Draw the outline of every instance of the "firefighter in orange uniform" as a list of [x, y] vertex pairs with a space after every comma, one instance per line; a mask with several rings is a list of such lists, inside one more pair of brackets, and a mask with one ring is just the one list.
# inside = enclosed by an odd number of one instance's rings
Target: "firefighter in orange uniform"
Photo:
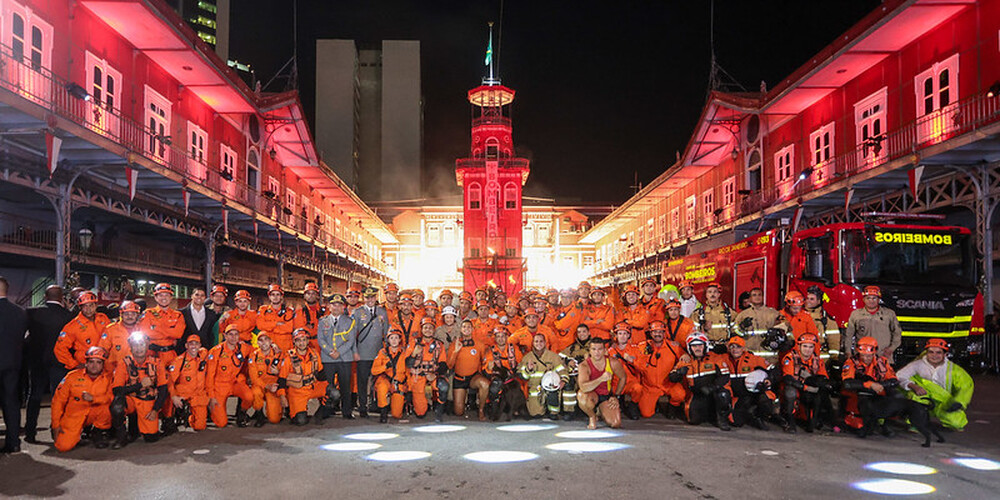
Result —
[[292, 333], [295, 328], [296, 318], [295, 308], [287, 305], [284, 300], [284, 292], [279, 284], [271, 284], [268, 288], [268, 303], [260, 307], [257, 312], [257, 330], [266, 331], [271, 335], [272, 342], [282, 351], [289, 351], [293, 348]]
[[429, 299], [424, 302], [423, 307], [423, 317], [425, 317], [433, 319], [435, 323], [435, 329], [439, 326], [443, 325], [443, 320], [439, 315], [440, 310], [437, 302], [431, 299]]
[[305, 304], [300, 306], [295, 316], [294, 324], [295, 328], [304, 328], [309, 332], [310, 338], [310, 348], [319, 352], [319, 344], [317, 338], [319, 320], [327, 314], [326, 307], [321, 304], [320, 297], [320, 289], [316, 283], [311, 282], [306, 284], [303, 294]]
[[727, 344], [733, 400], [733, 422], [735, 426], [740, 427], [748, 423], [761, 430], [767, 430], [766, 420], [777, 417], [779, 408], [777, 395], [773, 389], [770, 377], [773, 366], [763, 358], [748, 350], [744, 339], [738, 336], [730, 338]]
[[685, 342], [687, 338], [694, 329], [694, 324], [692, 320], [683, 316], [681, 303], [676, 299], [672, 299], [665, 305], [666, 315], [666, 319], [662, 322], [665, 329], [666, 339], [679, 345]]
[[479, 421], [486, 421], [485, 408], [488, 395], [493, 379], [505, 374], [505, 378], [498, 380], [502, 384], [509, 380], [516, 379], [520, 381], [521, 390], [526, 392], [526, 385], [517, 375], [517, 369], [523, 357], [519, 348], [508, 341], [509, 333], [508, 329], [500, 325], [494, 331], [494, 343], [483, 358], [482, 372], [486, 377], [478, 384], [473, 385], [479, 392]]
[[185, 330], [185, 323], [182, 313], [169, 307], [173, 300], [174, 294], [172, 287], [166, 283], [160, 283], [155, 286], [153, 296], [157, 306], [146, 309], [139, 321], [139, 329], [146, 334], [149, 340], [149, 348], [151, 355], [158, 358], [164, 367], [169, 365], [177, 355], [175, 350]]
[[82, 291], [77, 298], [77, 304], [80, 311], [77, 316], [64, 326], [55, 343], [53, 351], [58, 361], [64, 365], [67, 370], [72, 370], [85, 367], [87, 350], [91, 347], [100, 345], [106, 329], [111, 322], [106, 315], [97, 312], [97, 295], [90, 291]]
[[426, 318], [422, 323], [420, 337], [412, 339], [405, 355], [406, 361], [406, 366], [410, 371], [408, 379], [415, 413], [418, 418], [423, 418], [428, 410], [430, 401], [434, 404], [435, 419], [441, 421], [448, 392], [447, 367], [447, 354], [442, 342], [433, 337], [435, 326], [433, 320]]
[[[627, 373], [627, 379], [623, 394], [630, 399], [623, 404], [624, 413], [632, 420], [636, 420], [640, 417], [639, 402], [642, 396], [643, 388], [638, 364], [643, 356], [642, 349], [637, 345], [631, 342], [632, 332], [632, 326], [625, 322], [619, 322], [615, 329], [616, 342], [609, 347], [607, 354], [610, 358], [619, 360], [622, 366]], [[612, 384], [617, 385], [618, 380], [613, 380]]]
[[345, 308], [345, 315], [351, 316], [357, 308], [361, 306], [360, 300], [363, 289], [363, 285], [356, 283], [350, 286], [345, 296], [346, 307]]
[[[389, 318], [390, 325], [400, 330], [403, 337], [403, 344], [409, 343], [411, 339], [419, 335], [420, 327], [420, 322], [413, 311], [413, 299], [410, 294], [406, 293], [400, 295], [397, 308], [393, 310], [387, 310]], [[387, 288], [387, 295], [389, 293]]]
[[255, 410], [254, 421], [254, 427], [262, 427], [266, 421], [276, 424], [280, 422], [282, 415], [282, 409], [287, 406], [286, 390], [279, 388], [278, 383], [280, 368], [286, 354], [274, 346], [267, 332], [261, 332], [258, 336], [258, 345], [251, 356], [248, 368], [252, 391], [254, 397], [253, 406]]
[[819, 427], [821, 413], [826, 413], [828, 420], [832, 415], [832, 405], [829, 394], [832, 389], [825, 365], [818, 353], [818, 337], [812, 333], [805, 333], [798, 338], [793, 350], [784, 355], [781, 362], [783, 387], [782, 392], [782, 414], [786, 423], [785, 432], [796, 433], [796, 422], [795, 417], [797, 406], [801, 404], [800, 410], [806, 418], [806, 431], [811, 432]]
[[473, 336], [477, 343], [487, 346], [492, 345], [494, 339], [492, 339], [494, 328], [499, 325], [498, 321], [490, 317], [490, 307], [488, 301], [482, 300], [477, 303], [477, 317], [472, 320], [473, 330]]
[[202, 430], [206, 429], [208, 410], [208, 395], [206, 382], [207, 362], [208, 351], [202, 347], [200, 337], [194, 334], [187, 337], [185, 345], [186, 349], [184, 353], [176, 358], [167, 368], [168, 382], [168, 388], [174, 413], [188, 418], [186, 424], [195, 430]]
[[109, 325], [100, 344], [110, 353], [105, 367], [108, 374], [113, 374], [118, 363], [128, 352], [128, 338], [133, 332], [138, 331], [138, 320], [142, 309], [134, 301], [126, 300], [119, 306], [119, 320]]
[[553, 311], [544, 295], [539, 295], [535, 297], [532, 303], [532, 306], [539, 315], [539, 323], [549, 328], [555, 333], [555, 319], [557, 314]]
[[385, 302], [384, 306], [390, 318], [395, 317], [399, 304], [399, 286], [395, 283], [389, 283], [384, 287]]
[[584, 322], [589, 327], [592, 338], [599, 338], [605, 340], [610, 340], [611, 336], [611, 330], [618, 321], [618, 314], [615, 308], [610, 304], [604, 304], [605, 292], [599, 288], [594, 288], [590, 295], [590, 303], [586, 309]]
[[666, 313], [665, 309], [666, 303], [663, 298], [658, 297], [657, 293], [658, 289], [656, 278], [650, 277], [643, 280], [640, 287], [642, 294], [640, 301], [640, 305], [644, 307], [647, 311], [648, 320], [653, 321], [657, 320], [662, 321], [664, 320]]
[[[488, 383], [485, 378], [480, 372], [488, 348], [473, 340], [471, 323], [463, 323], [461, 338], [454, 340], [452, 348], [448, 351], [447, 365], [453, 372], [452, 388], [453, 392], [453, 408], [455, 416], [464, 416], [468, 392], [471, 387], [477, 387], [480, 412], [480, 417], [485, 406], [488, 393]], [[487, 387], [486, 391], [481, 389]]]
[[142, 434], [145, 442], [154, 442], [160, 439], [157, 416], [168, 399], [167, 378], [166, 371], [158, 358], [151, 355], [148, 339], [142, 332], [135, 332], [129, 338], [129, 346], [130, 354], [126, 355], [117, 366], [112, 383], [114, 397], [110, 409], [117, 440], [112, 446], [115, 450], [122, 447], [138, 436], [126, 434], [125, 417], [131, 414], [136, 419], [138, 432]]
[[374, 384], [381, 423], [386, 423], [391, 409], [392, 416], [398, 419], [402, 417], [403, 410], [407, 388], [408, 371], [405, 366], [405, 360], [404, 356], [406, 349], [402, 344], [402, 331], [395, 327], [390, 327], [386, 337], [386, 345], [378, 354], [373, 364], [372, 373], [375, 378]]
[[640, 304], [640, 294], [637, 287], [631, 285], [626, 287], [623, 296], [624, 306], [620, 313], [619, 321], [624, 321], [632, 328], [631, 337], [640, 340], [646, 340], [642, 338], [650, 320], [649, 310]]
[[328, 382], [321, 380], [323, 376], [323, 368], [319, 353], [309, 348], [309, 333], [304, 329], [297, 329], [294, 334], [294, 347], [282, 361], [278, 377], [278, 386], [286, 391], [291, 418], [293, 425], [303, 425], [308, 422], [307, 407], [309, 399], [317, 399], [320, 404], [313, 416], [314, 424], [320, 424], [323, 420], [324, 405], [327, 395]]
[[531, 350], [534, 335], [541, 333], [547, 338], [547, 349], [552, 350], [560, 342], [556, 334], [551, 328], [540, 324], [540, 318], [538, 312], [533, 308], [529, 308], [524, 311], [524, 326], [514, 330], [508, 326], [508, 331], [515, 332], [509, 337], [508, 341], [520, 348], [522, 354]]
[[59, 384], [51, 401], [51, 432], [56, 450], [63, 452], [73, 449], [79, 442], [84, 428], [92, 425], [94, 429], [91, 434], [95, 448], [107, 448], [105, 434], [111, 427], [111, 415], [109, 409], [113, 397], [112, 388], [112, 375], [104, 370], [108, 353], [103, 347], [91, 346], [85, 354], [85, 368], [72, 370]]
[[665, 324], [654, 320], [649, 327], [649, 340], [638, 344], [641, 354], [635, 364], [640, 376], [642, 391], [637, 401], [641, 417], [650, 418], [656, 413], [657, 407], [661, 402], [669, 405], [665, 415], [681, 417], [681, 408], [685, 401], [687, 394], [683, 384], [671, 381], [668, 377], [679, 361], [688, 357], [678, 344], [666, 338]]
[[246, 369], [252, 348], [239, 340], [239, 332], [236, 326], [230, 324], [224, 332], [224, 342], [215, 346], [208, 352], [206, 385], [209, 397], [208, 410], [215, 427], [224, 428], [228, 422], [226, 403], [229, 396], [236, 396], [240, 400], [236, 410], [236, 423], [238, 427], [246, 427], [249, 422], [247, 411], [253, 404], [253, 394], [246, 382]]
[[684, 383], [687, 393], [685, 408], [688, 423], [695, 425], [711, 420], [714, 413], [717, 425], [721, 431], [731, 431], [730, 420], [732, 397], [729, 384], [729, 366], [724, 356], [714, 354], [708, 350], [709, 338], [701, 332], [694, 332], [686, 339], [688, 359], [680, 361], [669, 375], [669, 381], [676, 383]]
[[505, 305], [502, 313], [497, 320], [498, 323], [508, 327], [509, 331], [516, 331], [524, 326], [523, 318], [519, 315], [519, 310], [517, 305], [509, 302]]
[[878, 355], [878, 342], [871, 336], [858, 339], [854, 355], [843, 364], [842, 374], [844, 393], [848, 395], [846, 423], [858, 429], [857, 420], [861, 421], [859, 437], [864, 438], [879, 427], [884, 436], [888, 437], [894, 434], [886, 425], [887, 418], [903, 413], [908, 408], [908, 401], [904, 395], [896, 389], [900, 384], [888, 358]]
[[228, 329], [230, 325], [235, 325], [239, 333], [239, 338], [241, 342], [252, 344], [254, 333], [257, 327], [257, 311], [250, 310], [251, 297], [248, 291], [244, 290], [240, 290], [235, 293], [234, 300], [237, 309], [229, 310], [222, 315], [219, 321], [219, 326], [220, 336], [224, 336], [224, 332]]
[[804, 298], [800, 292], [793, 290], [787, 293], [785, 299], [786, 306], [780, 313], [779, 322], [784, 325], [789, 332], [793, 334], [795, 339], [806, 333], [810, 333], [819, 337], [819, 333], [817, 329], [816, 324], [809, 313], [803, 310]]

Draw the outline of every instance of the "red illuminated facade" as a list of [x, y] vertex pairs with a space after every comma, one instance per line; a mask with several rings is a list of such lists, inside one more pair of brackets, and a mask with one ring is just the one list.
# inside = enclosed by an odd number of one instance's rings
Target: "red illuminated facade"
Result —
[[512, 128], [509, 110], [515, 94], [514, 90], [501, 85], [498, 79], [486, 78], [483, 85], [469, 91], [468, 99], [475, 109], [475, 116], [472, 122], [471, 156], [456, 160], [456, 175], [458, 184], [463, 188], [464, 213], [464, 248], [463, 269], [465, 289], [470, 290], [482, 286], [489, 286], [501, 289], [510, 294], [523, 288], [524, 272], [524, 259], [522, 253], [522, 188], [529, 174], [529, 163], [527, 159], [515, 157], [512, 137]]

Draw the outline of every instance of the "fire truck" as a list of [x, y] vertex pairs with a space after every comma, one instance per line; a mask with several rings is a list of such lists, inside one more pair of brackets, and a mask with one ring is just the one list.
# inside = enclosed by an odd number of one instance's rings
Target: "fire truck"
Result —
[[933, 225], [938, 216], [872, 213], [862, 222], [838, 223], [792, 232], [785, 227], [753, 235], [734, 243], [700, 251], [696, 247], [685, 256], [668, 260], [662, 267], [662, 283], [675, 284], [684, 279], [691, 281], [699, 298], [708, 283], [719, 282], [724, 298], [730, 305], [736, 305], [740, 295], [756, 287], [763, 289], [766, 305], [780, 309], [786, 291], [797, 290], [804, 294], [815, 285], [826, 295], [824, 307], [844, 332], [850, 312], [863, 306], [861, 289], [870, 284], [881, 287], [883, 304], [896, 312], [902, 329], [903, 344], [896, 353], [896, 361], [909, 359], [918, 355], [928, 337], [941, 337], [951, 343], [951, 355], [966, 364], [981, 363], [984, 330], [983, 299], [977, 288], [975, 258], [970, 230], [964, 227]]

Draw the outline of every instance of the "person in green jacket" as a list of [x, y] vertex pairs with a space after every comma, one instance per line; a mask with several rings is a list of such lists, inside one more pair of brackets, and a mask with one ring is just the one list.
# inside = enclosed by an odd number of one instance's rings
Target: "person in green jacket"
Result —
[[962, 367], [947, 359], [948, 343], [939, 338], [933, 338], [926, 341], [924, 354], [898, 371], [897, 376], [910, 399], [933, 401], [934, 405], [930, 412], [932, 416], [938, 418], [943, 426], [960, 432], [969, 423], [965, 412], [972, 399], [974, 384], [970, 375]]

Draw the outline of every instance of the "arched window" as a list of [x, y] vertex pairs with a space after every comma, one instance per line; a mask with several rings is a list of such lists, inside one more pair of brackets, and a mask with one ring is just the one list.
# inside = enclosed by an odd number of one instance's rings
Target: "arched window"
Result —
[[258, 151], [254, 146], [248, 149], [247, 158], [247, 175], [246, 184], [252, 189], [258, 191], [260, 190], [260, 164]]
[[490, 160], [494, 160], [499, 158], [499, 141], [495, 138], [492, 137], [486, 141], [486, 159]]
[[513, 183], [507, 183], [504, 188], [505, 209], [517, 209], [519, 201], [518, 197], [517, 186]]
[[479, 184], [470, 184], [468, 192], [468, 208], [471, 210], [477, 210], [481, 208], [482, 190]]

